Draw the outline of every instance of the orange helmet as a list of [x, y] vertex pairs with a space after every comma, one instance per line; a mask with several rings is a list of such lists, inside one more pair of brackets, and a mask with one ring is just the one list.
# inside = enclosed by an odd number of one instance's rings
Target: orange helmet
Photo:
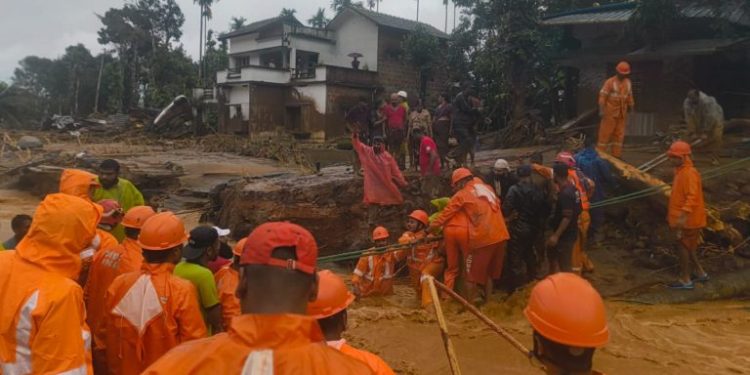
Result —
[[147, 219], [142, 226], [138, 239], [138, 244], [142, 249], [155, 251], [171, 249], [186, 242], [189, 236], [185, 229], [184, 224], [181, 219], [170, 212], [163, 212], [154, 215]]
[[103, 208], [103, 212], [108, 216], [102, 216], [100, 223], [102, 224], [114, 226], [118, 225], [123, 219], [121, 206], [119, 202], [113, 199], [104, 199], [97, 202]]
[[605, 308], [601, 296], [586, 280], [572, 273], [557, 273], [539, 282], [532, 290], [528, 304], [524, 311], [525, 316], [536, 332], [550, 340], [565, 345], [586, 348], [592, 348], [604, 346], [609, 341], [609, 333], [607, 325]]
[[625, 75], [629, 75], [631, 72], [631, 68], [629, 63], [625, 61], [622, 61], [618, 63], [616, 67], [616, 71], [620, 74]]
[[452, 174], [452, 176], [451, 183], [453, 187], [455, 187], [459, 181], [460, 181], [473, 176], [472, 172], [469, 169], [465, 168], [457, 168], [459, 169], [454, 170]]
[[377, 226], [374, 230], [372, 234], [372, 240], [375, 241], [379, 240], [388, 239], [390, 235], [387, 229], [381, 226]]
[[429, 216], [425, 211], [421, 210], [415, 210], [408, 216], [411, 218], [425, 225], [425, 226], [429, 225]]
[[323, 270], [318, 272], [319, 281], [317, 298], [308, 304], [306, 314], [316, 319], [323, 319], [334, 315], [347, 308], [353, 301], [355, 297], [348, 289], [341, 278], [328, 270]]
[[687, 142], [679, 140], [681, 141], [676, 141], [672, 144], [667, 152], [667, 155], [673, 157], [682, 157], [687, 156], [692, 154], [691, 147]]
[[122, 224], [124, 227], [129, 228], [140, 229], [145, 221], [152, 216], [156, 214], [152, 207], [148, 206], [135, 206], [126, 212], [123, 219]]
[[232, 251], [235, 256], [240, 256], [241, 258], [246, 243], [247, 241], [247, 237], [245, 237], [238, 241], [233, 248]]
[[571, 152], [563, 151], [565, 152], [561, 152], [555, 157], [555, 162], [559, 162], [564, 164], [568, 166], [569, 168], [573, 168], [576, 166], [576, 162], [574, 157], [572, 153]]

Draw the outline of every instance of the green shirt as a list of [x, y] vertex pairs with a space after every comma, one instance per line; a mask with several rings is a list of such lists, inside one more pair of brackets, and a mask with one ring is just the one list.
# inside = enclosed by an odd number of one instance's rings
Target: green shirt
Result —
[[[112, 199], [119, 202], [124, 212], [126, 212], [136, 206], [144, 205], [144, 199], [140, 191], [129, 181], [122, 178], [118, 178], [118, 183], [114, 186], [108, 189], [100, 187], [95, 190], [93, 196], [93, 200], [97, 202], [104, 199]], [[119, 242], [122, 242], [125, 237], [124, 229], [121, 225], [117, 225], [111, 232]]]
[[[219, 304], [220, 303], [216, 283], [212, 272], [207, 268], [197, 264], [186, 262], [184, 260], [177, 264], [173, 272], [178, 277], [188, 280], [195, 286], [198, 293], [198, 302], [201, 307], [201, 311], [205, 322], [207, 315], [206, 310]], [[210, 327], [207, 321], [205, 326]]]

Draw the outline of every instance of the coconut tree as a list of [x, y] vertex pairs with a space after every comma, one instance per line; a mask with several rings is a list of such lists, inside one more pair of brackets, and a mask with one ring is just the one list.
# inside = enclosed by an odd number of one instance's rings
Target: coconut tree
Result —
[[199, 80], [202, 80], [203, 76], [203, 70], [204, 66], [203, 61], [203, 55], [205, 50], [205, 46], [207, 42], [207, 23], [212, 17], [211, 7], [217, 0], [194, 0], [194, 3], [198, 4], [200, 8], [200, 27], [199, 50]]
[[319, 7], [315, 15], [309, 19], [307, 21], [309, 25], [315, 28], [325, 28], [330, 20], [325, 15], [325, 8]]
[[445, 6], [445, 21], [444, 32], [447, 33], [448, 23], [449, 4], [449, 0], [443, 0], [443, 2]]
[[296, 9], [288, 8], [283, 8], [279, 15], [280, 17], [285, 18], [294, 18], [296, 13]]
[[247, 19], [243, 17], [232, 17], [231, 19], [230, 26], [229, 24], [230, 31], [235, 31], [245, 26]]

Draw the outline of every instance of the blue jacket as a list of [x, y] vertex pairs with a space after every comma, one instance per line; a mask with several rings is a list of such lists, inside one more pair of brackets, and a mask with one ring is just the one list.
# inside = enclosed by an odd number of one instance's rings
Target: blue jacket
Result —
[[593, 180], [596, 186], [591, 202], [601, 201], [604, 197], [604, 186], [607, 185], [611, 187], [614, 185], [614, 180], [611, 172], [609, 163], [601, 158], [593, 147], [589, 147], [575, 155], [576, 165], [587, 177]]

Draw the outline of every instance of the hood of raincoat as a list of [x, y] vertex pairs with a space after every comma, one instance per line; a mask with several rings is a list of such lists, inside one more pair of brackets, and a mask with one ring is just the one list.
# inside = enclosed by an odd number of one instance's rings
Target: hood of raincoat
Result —
[[73, 169], [65, 169], [62, 174], [60, 179], [59, 192], [62, 193], [78, 197], [83, 199], [90, 200], [89, 193], [90, 188], [92, 185], [99, 186], [98, 180], [95, 174], [83, 170]]
[[32, 223], [28, 233], [16, 248], [16, 255], [48, 271], [60, 274], [70, 278], [76, 278], [80, 272], [81, 262], [79, 253], [90, 245], [96, 233], [97, 224], [101, 218], [102, 212], [101, 207], [89, 201], [66, 194], [48, 194], [36, 210]]

